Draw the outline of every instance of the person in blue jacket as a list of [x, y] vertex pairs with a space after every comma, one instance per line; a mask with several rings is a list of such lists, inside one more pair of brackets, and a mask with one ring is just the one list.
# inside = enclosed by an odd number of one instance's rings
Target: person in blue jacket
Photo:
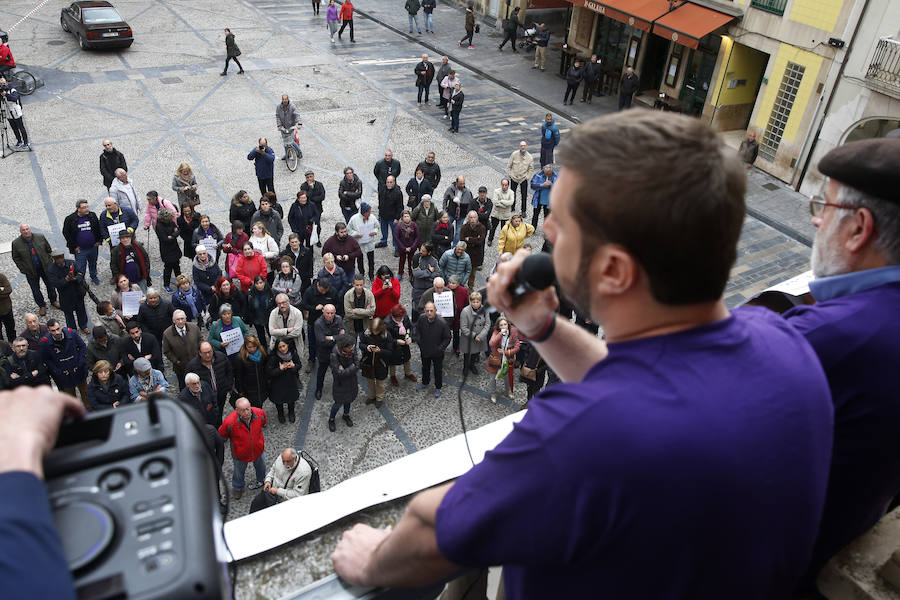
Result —
[[255, 170], [261, 195], [264, 195], [268, 190], [275, 194], [274, 185], [274, 170], [275, 154], [273, 150], [268, 146], [266, 138], [262, 137], [258, 139], [258, 145], [248, 153], [247, 159], [255, 162]]
[[542, 166], [554, 163], [554, 150], [560, 141], [560, 134], [558, 126], [555, 123], [551, 113], [546, 113], [544, 122], [541, 127], [541, 142], [540, 165]]
[[545, 221], [550, 212], [550, 201], [551, 189], [557, 178], [557, 174], [553, 172], [552, 165], [547, 164], [542, 166], [542, 171], [533, 176], [530, 186], [534, 191], [532, 202], [533, 210], [532, 221], [532, 225], [536, 230], [541, 210], [543, 211]]
[[88, 409], [87, 388], [86, 345], [75, 330], [62, 327], [58, 320], [52, 318], [47, 321], [48, 335], [42, 337], [40, 342], [42, 358], [49, 372], [60, 391], [74, 397], [76, 386], [79, 390], [83, 405]]

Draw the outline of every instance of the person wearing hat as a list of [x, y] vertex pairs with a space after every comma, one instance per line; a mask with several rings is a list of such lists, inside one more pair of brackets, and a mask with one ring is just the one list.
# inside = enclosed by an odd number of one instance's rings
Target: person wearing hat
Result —
[[102, 360], [106, 361], [112, 366], [115, 373], [121, 373], [122, 369], [121, 356], [121, 339], [117, 336], [110, 336], [106, 328], [102, 325], [95, 325], [92, 330], [92, 339], [88, 342], [86, 353], [86, 366], [89, 371], [92, 371], [96, 363]]
[[895, 314], [900, 300], [900, 139], [880, 138], [849, 143], [831, 150], [819, 161], [818, 170], [828, 178], [822, 194], [810, 199], [813, 225], [817, 228], [812, 250], [811, 265], [815, 279], [809, 285], [815, 304], [798, 306], [784, 313], [784, 317], [807, 338], [820, 359], [828, 380], [834, 406], [834, 443], [823, 518], [805, 584], [812, 584], [820, 568], [837, 552], [876, 523], [900, 489], [900, 410], [893, 378], [900, 362], [900, 321]]
[[52, 261], [47, 270], [47, 277], [49, 282], [57, 291], [60, 307], [65, 315], [66, 326], [71, 329], [76, 329], [76, 315], [77, 317], [77, 325], [85, 335], [91, 332], [88, 326], [88, 319], [84, 302], [85, 291], [84, 272], [78, 269], [74, 261], [65, 259], [65, 251], [60, 248], [54, 248], [51, 252]]
[[129, 385], [130, 395], [133, 402], [142, 402], [146, 401], [149, 394], [155, 392], [168, 391], [169, 385], [162, 372], [152, 368], [149, 360], [144, 357], [140, 357], [133, 362], [134, 373], [129, 380]]
[[112, 280], [116, 281], [120, 273], [126, 275], [131, 283], [137, 283], [144, 293], [151, 284], [150, 269], [150, 261], [148, 253], [138, 241], [133, 240], [133, 232], [126, 228], [119, 235], [119, 244], [112, 248], [110, 255], [110, 267], [112, 274]]
[[347, 226], [350, 236], [356, 239], [361, 249], [361, 254], [357, 259], [357, 268], [360, 274], [365, 274], [363, 254], [366, 256], [369, 269], [368, 276], [371, 281], [375, 277], [374, 254], [376, 244], [377, 228], [377, 220], [371, 215], [371, 206], [368, 202], [362, 201], [358, 213], [353, 215], [348, 221]]

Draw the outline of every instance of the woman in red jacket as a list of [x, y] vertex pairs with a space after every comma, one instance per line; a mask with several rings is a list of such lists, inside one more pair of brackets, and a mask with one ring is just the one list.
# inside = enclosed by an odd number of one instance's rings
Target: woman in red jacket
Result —
[[242, 249], [242, 255], [235, 265], [234, 274], [239, 280], [241, 284], [242, 291], [248, 291], [255, 277], [260, 274], [264, 279], [267, 275], [267, 264], [265, 258], [254, 250], [252, 244], [248, 241], [243, 244]]
[[489, 382], [490, 400], [496, 403], [496, 389], [498, 380], [497, 376], [501, 371], [504, 362], [508, 363], [501, 378], [503, 382], [507, 396], [512, 399], [513, 393], [514, 363], [520, 348], [520, 343], [518, 331], [515, 327], [511, 326], [505, 317], [499, 317], [496, 322], [489, 343], [491, 352], [486, 365], [486, 369], [491, 375]]
[[400, 302], [401, 288], [399, 280], [395, 277], [390, 269], [386, 264], [379, 267], [372, 285], [372, 291], [376, 299], [375, 317], [386, 319], [394, 305]]

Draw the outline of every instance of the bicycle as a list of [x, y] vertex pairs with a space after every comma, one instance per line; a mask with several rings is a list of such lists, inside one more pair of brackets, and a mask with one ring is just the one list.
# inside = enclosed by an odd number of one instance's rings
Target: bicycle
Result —
[[7, 82], [23, 95], [30, 95], [36, 90], [36, 78], [30, 73], [20, 68], [16, 68], [7, 72], [6, 76]]
[[295, 126], [293, 129], [291, 145], [286, 148], [286, 155], [285, 160], [287, 168], [292, 172], [295, 172], [303, 155], [299, 145], [299, 130]]

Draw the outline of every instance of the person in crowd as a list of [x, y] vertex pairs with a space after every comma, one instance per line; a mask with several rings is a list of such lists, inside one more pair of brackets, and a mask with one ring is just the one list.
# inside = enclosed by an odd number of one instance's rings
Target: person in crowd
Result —
[[[292, 348], [296, 350], [298, 341], [302, 338], [304, 320], [302, 311], [298, 308], [291, 305], [289, 297], [282, 293], [275, 296], [275, 305], [268, 317], [268, 331], [271, 337], [269, 345], [270, 349], [274, 347], [276, 340], [285, 340]], [[315, 344], [314, 332], [310, 330]]]
[[160, 212], [164, 210], [172, 214], [173, 216], [178, 214], [178, 211], [173, 204], [164, 198], [159, 197], [158, 191], [152, 190], [147, 192], [146, 197], [146, 208], [143, 221], [144, 230], [148, 231], [155, 228], [157, 224]]
[[161, 345], [157, 338], [148, 332], [144, 332], [140, 323], [133, 319], [125, 325], [129, 337], [123, 338], [121, 347], [123, 367], [127, 375], [133, 372], [133, 362], [142, 356], [149, 360], [153, 368], [160, 371], [164, 370]]
[[[122, 295], [124, 292], [137, 291], [141, 291], [140, 287], [136, 284], [132, 285], [131, 281], [126, 274], [120, 273], [115, 279], [115, 286], [110, 299], [112, 308], [119, 313], [121, 319], [126, 323], [133, 318], [137, 318], [137, 312], [133, 315], [123, 313]], [[100, 312], [100, 307], [98, 304], [98, 312], [102, 315], [116, 317], [108, 312]], [[142, 295], [141, 302], [145, 301]]]
[[398, 303], [392, 307], [390, 314], [384, 321], [388, 331], [395, 343], [396, 347], [390, 365], [390, 381], [393, 386], [399, 386], [399, 381], [396, 376], [396, 366], [403, 365], [405, 379], [415, 382], [419, 379], [412, 371], [410, 363], [411, 357], [412, 333], [412, 323], [404, 307]]
[[127, 162], [123, 153], [114, 147], [110, 140], [102, 140], [103, 149], [100, 156], [99, 165], [104, 187], [108, 191], [112, 183], [116, 176], [116, 170], [121, 169], [128, 170]]
[[[456, 275], [460, 282], [467, 282], [473, 270], [472, 261], [467, 251], [468, 245], [466, 241], [460, 240], [456, 244], [454, 249], [445, 251], [439, 260], [440, 269], [444, 277], [448, 277]], [[477, 215], [475, 219], [477, 223]]]
[[460, 316], [462, 311], [469, 303], [469, 291], [461, 282], [457, 275], [450, 275], [447, 279], [447, 287], [453, 294], [453, 305], [454, 311], [453, 318], [449, 322], [451, 329], [454, 353], [457, 359], [460, 357]]
[[[371, 214], [371, 207], [366, 201], [360, 203], [359, 212], [351, 217], [348, 222], [348, 230], [351, 236], [356, 239], [361, 249], [361, 253], [365, 255], [369, 266], [368, 277], [373, 280], [375, 275], [374, 260], [374, 256], [376, 245], [375, 238], [378, 233], [376, 227], [376, 223], [374, 218]], [[357, 268], [362, 275], [366, 273], [362, 255], [357, 258]]]
[[518, 17], [519, 15], [520, 7], [516, 6], [511, 14], [502, 21], [502, 28], [504, 35], [502, 42], [498, 45], [498, 50], [502, 51], [503, 47], [507, 42], [511, 42], [511, 46], [513, 53], [518, 53], [516, 46], [516, 41], [518, 29], [520, 27], [524, 27], [524, 23], [520, 22]]
[[[474, 286], [476, 271], [480, 270], [484, 261], [484, 245], [486, 234], [486, 228], [479, 220], [479, 214], [474, 210], [469, 212], [466, 223], [464, 224], [460, 233], [460, 241], [466, 244], [463, 253], [469, 257], [470, 265], [469, 276], [465, 279], [460, 279], [463, 283], [467, 282], [467, 284], [470, 289]], [[448, 262], [450, 274], [454, 273], [453, 262], [452, 257]]]
[[235, 41], [235, 36], [229, 28], [225, 28], [226, 59], [224, 68], [220, 75], [224, 76], [228, 73], [229, 62], [233, 60], [239, 68], [238, 74], [245, 74], [241, 64], [238, 59], [238, 56], [240, 56], [241, 52]]
[[95, 411], [114, 409], [122, 405], [133, 403], [128, 382], [120, 375], [113, 370], [113, 366], [107, 360], [99, 360], [93, 365], [87, 387], [87, 394], [90, 410]]
[[442, 276], [438, 275], [433, 278], [433, 285], [421, 294], [418, 301], [417, 306], [420, 311], [424, 311], [424, 307], [429, 302], [433, 302], [434, 296], [436, 294], [440, 294], [447, 291], [446, 282]]
[[459, 317], [460, 351], [464, 357], [464, 372], [467, 368], [474, 375], [478, 374], [476, 366], [479, 354], [489, 352], [490, 319], [482, 303], [482, 294], [477, 291], [472, 291], [469, 297], [469, 302], [462, 310]]
[[201, 293], [204, 299], [204, 303], [208, 305], [212, 303], [215, 292], [214, 288], [216, 283], [222, 276], [222, 272], [216, 261], [209, 255], [207, 246], [203, 244], [197, 244], [195, 248], [195, 257], [192, 263], [192, 275], [194, 283]]
[[501, 316], [495, 323], [489, 342], [490, 352], [486, 365], [486, 370], [491, 376], [489, 380], [490, 400], [496, 404], [497, 398], [496, 392], [498, 379], [504, 384], [505, 394], [508, 398], [513, 399], [514, 368], [515, 358], [520, 349], [518, 330], [508, 322], [506, 318]]
[[124, 168], [118, 168], [115, 173], [115, 178], [112, 182], [109, 188], [110, 197], [114, 199], [120, 207], [128, 207], [136, 215], [140, 216], [143, 211], [143, 205], [132, 178]]
[[87, 400], [87, 392], [86, 381], [87, 377], [86, 360], [86, 346], [76, 331], [69, 328], [64, 328], [56, 319], [52, 318], [47, 321], [49, 336], [41, 338], [41, 357], [58, 390], [75, 398], [75, 389], [77, 388], [82, 403], [87, 410], [91, 409]]
[[419, 313], [419, 303], [425, 291], [431, 288], [434, 284], [435, 277], [440, 277], [441, 273], [438, 261], [433, 255], [434, 247], [432, 242], [422, 244], [420, 248], [419, 253], [416, 259], [413, 272], [411, 301], [413, 309], [412, 312], [412, 321], [414, 326], [417, 321]]
[[267, 280], [270, 284], [274, 276], [274, 269], [272, 264], [279, 254], [278, 244], [261, 221], [256, 221], [251, 229], [250, 242], [256, 252], [262, 255], [266, 262], [267, 268]]
[[[247, 294], [241, 291], [239, 281], [236, 279], [232, 280], [224, 277], [220, 277], [215, 286], [215, 295], [213, 299], [213, 303], [208, 306], [209, 315], [219, 315], [219, 308], [224, 304], [230, 304], [234, 314], [245, 318], [247, 313]], [[250, 325], [249, 321], [245, 320], [246, 324]]]
[[337, 313], [335, 305], [327, 304], [322, 308], [322, 314], [314, 323], [315, 340], [317, 348], [316, 353], [318, 360], [315, 396], [317, 400], [321, 399], [325, 377], [330, 365], [331, 353], [337, 337], [346, 333], [343, 319]]
[[[275, 461], [266, 475], [262, 491], [251, 501], [250, 514], [284, 501], [293, 499], [307, 494], [312, 474], [312, 470], [307, 461], [303, 459], [297, 451], [292, 448], [286, 448]], [[318, 0], [312, 3], [318, 15]], [[330, 0], [329, 9], [334, 8], [334, 1]]]
[[[432, 190], [429, 195], [433, 194], [433, 191], [438, 189], [441, 178], [441, 169], [439, 165], [436, 161], [436, 153], [430, 150], [426, 155], [424, 160], [417, 165], [417, 170], [422, 169], [425, 178], [429, 183]], [[420, 200], [424, 193], [416, 196]], [[437, 78], [442, 79], [443, 75]], [[446, 61], [446, 57], [444, 57], [443, 61]]]
[[248, 335], [245, 339], [234, 367], [235, 385], [239, 395], [249, 400], [252, 406], [260, 409], [268, 397], [269, 389], [269, 384], [266, 372], [266, 359], [267, 353], [256, 336]]
[[524, 247], [526, 239], [533, 235], [535, 230], [534, 226], [524, 222], [523, 218], [517, 214], [513, 214], [508, 222], [501, 230], [498, 243], [498, 254], [513, 253]]
[[274, 304], [274, 295], [269, 285], [263, 276], [257, 275], [254, 279], [250, 290], [247, 295], [247, 311], [246, 313], [248, 325], [253, 326], [257, 333], [258, 338], [262, 341], [264, 345], [268, 343], [268, 323], [270, 313]]
[[596, 54], [590, 57], [589, 61], [584, 68], [584, 86], [581, 99], [582, 102], [592, 103], [592, 98], [602, 74], [601, 62]]
[[412, 278], [412, 260], [415, 253], [420, 245], [420, 241], [418, 227], [412, 220], [410, 210], [404, 209], [401, 214], [400, 220], [395, 227], [395, 240], [397, 241], [399, 253], [398, 280], [402, 281], [403, 277], [404, 264], [406, 264], [409, 273], [410, 281]]
[[108, 333], [114, 337], [119, 338], [127, 335], [125, 328], [126, 321], [113, 306], [112, 302], [105, 300], [98, 303], [96, 308], [100, 323]]
[[215, 256], [211, 263], [218, 264], [222, 248], [224, 241], [224, 237], [220, 231], [211, 221], [209, 215], [201, 215], [199, 219], [199, 227], [195, 229], [192, 235], [192, 242], [194, 246], [202, 245], [208, 250], [213, 247], [215, 248]]
[[137, 321], [141, 324], [144, 330], [150, 333], [159, 340], [162, 340], [162, 334], [171, 323], [175, 308], [173, 303], [161, 298], [157, 290], [153, 288], [148, 288], [145, 300], [140, 306], [137, 317]]
[[510, 180], [506, 178], [501, 180], [501, 187], [494, 189], [493, 202], [493, 211], [490, 217], [490, 226], [487, 244], [492, 245], [498, 224], [502, 229], [510, 218], [515, 204], [515, 193], [510, 187]]
[[29, 350], [40, 351], [40, 346], [41, 338], [49, 335], [49, 331], [45, 325], [40, 323], [38, 316], [33, 313], [26, 313], [24, 317], [25, 327], [18, 335], [24, 338], [28, 343]]
[[288, 217], [289, 226], [292, 232], [299, 235], [305, 246], [311, 247], [311, 237], [316, 224], [320, 217], [316, 205], [310, 202], [306, 191], [301, 190], [297, 192], [296, 200], [291, 206]]
[[[274, 170], [275, 154], [273, 150], [268, 146], [266, 138], [260, 137], [258, 143], [248, 154], [247, 159], [254, 162], [255, 168], [255, 172], [258, 182], [260, 193], [262, 195], [269, 191], [274, 192]], [[252, 220], [256, 222], [256, 217]]]
[[20, 386], [35, 387], [43, 385], [50, 385], [50, 379], [40, 353], [28, 349], [28, 341], [21, 337], [16, 337], [12, 342], [12, 353], [0, 362], [4, 378], [3, 383], [5, 389], [14, 389]]
[[439, 213], [433, 202], [431, 194], [423, 194], [420, 201], [411, 211], [411, 220], [416, 224], [421, 244], [429, 242], [435, 225], [439, 217]]
[[198, 356], [201, 334], [200, 327], [189, 322], [187, 314], [182, 310], [175, 310], [172, 316], [171, 325], [162, 333], [162, 349], [164, 356], [168, 359], [177, 378], [180, 391], [185, 388], [185, 375], [188, 363]]
[[227, 353], [236, 362], [236, 351], [228, 352], [229, 343], [239, 343], [237, 342], [229, 342], [222, 339], [222, 333], [234, 329], [239, 329], [244, 340], [246, 340], [251, 331], [240, 316], [234, 314], [232, 305], [227, 304], [222, 304], [219, 308], [219, 318], [214, 321], [210, 324], [207, 340], [211, 343], [215, 350]]
[[621, 78], [619, 86], [619, 99], [618, 108], [620, 111], [626, 109], [631, 108], [634, 94], [639, 90], [639, 77], [635, 73], [632, 67], [627, 67]]
[[[511, 211], [515, 211], [515, 192], [520, 188], [521, 200], [521, 213], [523, 217], [527, 215], [527, 200], [528, 188], [534, 173], [534, 158], [527, 149], [527, 144], [524, 140], [519, 142], [519, 148], [511, 153], [507, 163], [508, 185], [503, 191], [505, 201], [507, 196], [507, 188], [512, 190], [512, 204], [505, 204], [499, 218], [504, 216], [507, 221]], [[495, 190], [494, 206], [498, 208], [497, 192]]]
[[187, 362], [186, 371], [198, 374], [203, 382], [213, 390], [216, 396], [217, 410], [217, 420], [221, 422], [226, 400], [234, 385], [234, 379], [232, 366], [225, 354], [214, 350], [212, 344], [205, 341], [200, 343], [198, 356]]
[[[179, 235], [179, 230], [175, 220], [176, 215], [168, 210], [160, 210], [154, 230], [157, 236], [160, 255], [163, 265], [163, 289], [168, 293], [172, 294], [171, 280], [173, 273], [176, 278], [181, 274], [180, 262], [182, 253], [178, 243]], [[148, 215], [150, 214], [148, 203]]]
[[218, 430], [220, 437], [230, 442], [233, 459], [232, 494], [235, 499], [241, 499], [245, 485], [245, 476], [247, 465], [252, 463], [255, 469], [256, 481], [246, 487], [252, 490], [262, 487], [265, 479], [266, 471], [264, 428], [267, 422], [266, 413], [261, 408], [252, 406], [250, 401], [245, 397], [240, 397], [235, 404], [235, 410], [225, 418]]
[[90, 333], [84, 298], [86, 291], [83, 272], [76, 270], [74, 260], [66, 259], [63, 248], [51, 249], [51, 262], [46, 272], [48, 282], [56, 289], [61, 310], [64, 312], [67, 327], [74, 330], [77, 326], [84, 333]]
[[106, 361], [112, 366], [113, 372], [119, 374], [122, 372], [121, 349], [121, 338], [110, 335], [106, 328], [102, 325], [95, 325], [92, 330], [92, 336], [86, 347], [86, 366], [88, 370], [92, 370], [96, 363], [102, 360]]
[[560, 134], [558, 126], [555, 122], [551, 113], [546, 113], [544, 122], [541, 127], [541, 141], [540, 166], [543, 167], [546, 165], [554, 163], [554, 151], [560, 141]]
[[[505, 587], [514, 595], [581, 597], [693, 597], [728, 588], [731, 598], [789, 597], [809, 561], [821, 517], [832, 447], [832, 407], [825, 375], [804, 337], [779, 317], [755, 306], [730, 313], [722, 300], [745, 217], [745, 169], [706, 123], [690, 117], [653, 111], [627, 111], [591, 120], [571, 131], [560, 147], [561, 176], [554, 192], [554, 209], [545, 226], [561, 291], [604, 330], [605, 342], [556, 314], [557, 295], [552, 286], [514, 303], [509, 290], [525, 258], [524, 251], [502, 265], [488, 283], [489, 301], [533, 341], [563, 382], [544, 389], [505, 439], [464, 475], [413, 500], [409, 512], [389, 534], [358, 526], [344, 538], [333, 559], [337, 574], [350, 585], [389, 586], [423, 584], [456, 572], [459, 566], [504, 565]], [[563, 571], [548, 570], [546, 563], [568, 553], [571, 559]], [[654, 577], [646, 577], [645, 564], [654, 564]]]
[[541, 210], [543, 212], [545, 221], [550, 212], [551, 189], [559, 176], [553, 172], [552, 165], [547, 164], [542, 167], [542, 171], [534, 175], [531, 182], [531, 187], [534, 191], [532, 202], [533, 211], [532, 222], [532, 227], [536, 230]]
[[415, 341], [419, 346], [422, 363], [422, 378], [416, 388], [419, 392], [429, 386], [433, 368], [435, 390], [434, 395], [438, 399], [441, 395], [443, 376], [443, 363], [445, 350], [451, 341], [450, 329], [446, 321], [442, 318], [438, 317], [436, 308], [433, 302], [427, 302], [424, 307], [424, 313], [419, 317], [416, 327]]
[[192, 169], [188, 163], [182, 162], [177, 168], [172, 179], [171, 189], [177, 194], [177, 199], [179, 207], [189, 204], [192, 209], [200, 202], [197, 191], [198, 187], [197, 181]]
[[459, 133], [459, 122], [461, 111], [463, 107], [465, 96], [460, 84], [458, 81], [454, 86], [449, 102], [450, 109], [449, 109], [451, 124], [448, 130], [454, 133]]
[[266, 366], [266, 373], [268, 378], [269, 398], [276, 407], [279, 423], [286, 423], [284, 410], [287, 405], [287, 417], [291, 423], [295, 423], [295, 406], [300, 394], [299, 370], [302, 364], [296, 350], [286, 339], [279, 339], [274, 343], [274, 347], [267, 359]]
[[244, 231], [249, 232], [253, 223], [252, 216], [256, 213], [257, 209], [256, 205], [245, 190], [239, 190], [232, 198], [229, 210], [229, 222], [241, 221], [244, 225]]
[[424, 169], [421, 164], [416, 167], [415, 176], [410, 178], [405, 188], [407, 195], [407, 201], [406, 206], [411, 209], [416, 207], [420, 203], [422, 196], [427, 195], [431, 196], [435, 191], [431, 183], [425, 176]]
[[40, 287], [40, 281], [43, 280], [47, 290], [47, 296], [52, 306], [59, 308], [56, 290], [48, 280], [46, 272], [51, 263], [51, 248], [48, 241], [42, 234], [32, 232], [28, 224], [23, 223], [19, 225], [20, 235], [13, 240], [11, 246], [12, 260], [20, 272], [24, 275], [31, 289], [33, 297], [39, 308], [39, 315], [44, 317], [47, 313], [46, 303]]
[[90, 278], [96, 286], [100, 283], [97, 271], [98, 248], [103, 240], [98, 216], [90, 208], [87, 200], [80, 199], [75, 202], [75, 212], [68, 214], [64, 220], [62, 232], [68, 248], [75, 260], [77, 270], [86, 274], [90, 268]]
[[329, 283], [329, 287], [341, 298], [344, 292], [350, 287], [352, 280], [348, 280], [346, 274], [342, 268], [336, 265], [334, 254], [328, 253], [323, 254], [323, 268], [318, 272], [317, 277], [318, 281], [327, 280]]
[[455, 235], [455, 228], [454, 224], [451, 220], [449, 213], [443, 211], [432, 229], [431, 236], [431, 241], [434, 247], [434, 255], [440, 257], [454, 244], [453, 239]]
[[181, 389], [177, 399], [195, 410], [198, 416], [208, 425], [217, 428], [221, 423], [221, 419], [217, 419], [216, 395], [208, 384], [204, 383], [198, 374], [191, 372], [185, 374], [185, 384]]
[[277, 130], [280, 134], [283, 148], [283, 153], [278, 160], [285, 160], [289, 149], [293, 142], [293, 133], [294, 129], [302, 130], [302, 124], [300, 115], [296, 105], [292, 102], [287, 94], [282, 94], [280, 103], [276, 105], [275, 112]]
[[357, 204], [358, 204], [362, 195], [362, 182], [351, 167], [344, 167], [344, 176], [341, 180], [338, 187], [339, 206], [345, 221], [349, 224], [350, 219], [358, 212]]
[[109, 231], [110, 226], [124, 223], [127, 230], [132, 232], [136, 231], [139, 225], [138, 215], [128, 206], [120, 206], [117, 200], [107, 197], [104, 201], [106, 210], [102, 211], [98, 218], [103, 240], [113, 247], [112, 240]]
[[466, 7], [465, 18], [465, 34], [458, 44], [461, 48], [463, 46], [463, 42], [468, 39], [467, 45], [468, 49], [474, 49], [473, 38], [475, 31], [475, 26], [474, 5], [470, 4]]
[[203, 294], [196, 285], [193, 285], [189, 277], [183, 274], [176, 279], [176, 290], [172, 297], [172, 306], [185, 312], [186, 316], [189, 321], [196, 321], [198, 327], [204, 327], [203, 313], [207, 310], [207, 303]]
[[[480, 186], [477, 195], [474, 199], [472, 208], [477, 214], [478, 221], [485, 229], [486, 233], [490, 227], [490, 217], [493, 210], [493, 205], [492, 201], [488, 196], [488, 190], [486, 186]], [[482, 241], [482, 250], [483, 252], [484, 241]]]
[[443, 210], [447, 213], [454, 224], [453, 231], [453, 246], [459, 239], [459, 231], [464, 223], [469, 210], [474, 201], [471, 191], [466, 187], [465, 178], [462, 176], [458, 176], [454, 184], [447, 188], [443, 197]]
[[738, 149], [738, 156], [748, 169], [751, 169], [758, 155], [759, 144], [756, 140], [756, 132], [753, 130], [749, 130], [747, 134], [746, 138], [742, 141]]
[[262, 277], [264, 281], [267, 279], [268, 268], [266, 260], [263, 254], [256, 251], [252, 241], [248, 241], [243, 244], [242, 250], [243, 254], [235, 266], [235, 275], [240, 282], [243, 291], [248, 291], [256, 277]]
[[336, 35], [339, 21], [338, 10], [337, 6], [334, 0], [329, 0], [326, 12], [326, 22], [330, 36], [330, 42], [334, 45], [335, 41], [334, 36]]
[[440, 97], [438, 108], [443, 108], [445, 114], [444, 118], [448, 118], [447, 113], [447, 102], [449, 99], [449, 92], [452, 91], [453, 79], [455, 79], [455, 72], [449, 64], [449, 58], [443, 55], [441, 65], [438, 69], [436, 76], [436, 81], [438, 82]]
[[110, 268], [114, 282], [120, 273], [125, 274], [131, 283], [137, 284], [144, 293], [151, 283], [149, 255], [144, 247], [137, 241], [133, 239], [132, 232], [126, 229], [120, 233], [119, 242], [112, 250], [110, 256]]
[[435, 0], [421, 0], [421, 6], [423, 10], [423, 19], [426, 33], [430, 32], [430, 33], [434, 34], [433, 25], [433, 12], [437, 5]]
[[390, 237], [393, 244], [395, 257], [398, 256], [397, 245], [394, 229], [399, 221], [400, 215], [403, 209], [403, 195], [400, 187], [396, 185], [396, 181], [394, 175], [388, 175], [384, 186], [379, 188], [378, 197], [379, 220], [381, 231], [381, 241], [375, 246], [378, 248], [387, 246], [388, 234], [390, 231]]
[[133, 374], [129, 379], [129, 389], [132, 402], [145, 402], [150, 394], [156, 392], [167, 392], [169, 385], [161, 370], [153, 369], [149, 360], [143, 357], [138, 357], [133, 364]]
[[281, 255], [278, 260], [278, 268], [271, 286], [274, 294], [284, 294], [288, 296], [290, 304], [294, 306], [298, 305], [301, 299], [303, 290], [303, 281], [298, 271], [294, 268], [292, 259], [288, 256]]
[[371, 326], [371, 320], [375, 314], [375, 298], [373, 293], [366, 288], [364, 276], [360, 273], [355, 275], [352, 288], [345, 293], [343, 298], [344, 304], [344, 319], [348, 332], [353, 334], [356, 339]]
[[566, 87], [563, 104], [573, 104], [579, 86], [583, 80], [585, 71], [583, 62], [580, 58], [576, 58], [573, 64], [566, 72]]
[[[420, 26], [419, 27], [418, 12], [421, 7], [419, 0], [407, 0], [404, 6], [407, 11], [409, 22], [409, 33], [412, 33], [413, 22], [415, 22], [416, 28], [419, 35], [422, 33]], [[421, 91], [425, 83], [420, 83], [420, 78], [423, 77], [418, 71], [414, 72], [417, 76], [416, 84], [419, 89], [419, 98], [418, 102], [421, 103]], [[423, 55], [423, 62], [427, 62], [427, 55]]]
[[301, 279], [300, 292], [301, 296], [311, 285], [313, 274], [313, 254], [311, 249], [303, 244], [299, 235], [295, 233], [291, 233], [288, 237], [288, 244], [282, 251], [280, 256], [290, 258], [295, 269], [297, 269]]
[[200, 224], [200, 220], [194, 209], [189, 205], [183, 205], [180, 214], [176, 220], [176, 225], [179, 233], [177, 234], [182, 238], [183, 244], [183, 256], [191, 261], [195, 256], [195, 252], [196, 244], [193, 243], [193, 234]]
[[316, 209], [316, 213], [315, 221], [317, 230], [316, 235], [318, 241], [316, 245], [322, 248], [321, 231], [321, 223], [320, 219], [324, 209], [323, 204], [326, 196], [326, 192], [323, 184], [315, 179], [315, 173], [311, 170], [307, 170], [304, 175], [305, 179], [304, 183], [300, 185], [300, 190], [306, 192], [308, 200]]
[[384, 319], [390, 314], [390, 310], [396, 303], [400, 301], [401, 293], [401, 287], [398, 277], [397, 279], [387, 265], [381, 265], [378, 270], [372, 284], [372, 291], [376, 301], [375, 316]]
[[541, 23], [538, 28], [535, 38], [536, 43], [533, 69], [537, 69], [539, 66], [541, 71], [545, 70], [547, 50], [551, 33], [548, 27], [545, 23]]
[[395, 351], [395, 344], [383, 320], [379, 317], [375, 317], [372, 321], [369, 329], [361, 336], [359, 344], [361, 352], [360, 365], [361, 373], [367, 381], [369, 392], [366, 404], [374, 404], [376, 408], [381, 408], [384, 400], [385, 382], [388, 376], [388, 369]]
[[348, 427], [353, 427], [353, 422], [350, 416], [351, 405], [357, 398], [359, 386], [358, 381], [360, 369], [360, 360], [356, 350], [356, 338], [350, 335], [339, 335], [336, 340], [329, 362], [333, 379], [332, 395], [333, 401], [329, 416], [328, 425], [330, 432], [335, 432], [335, 418], [339, 410], [343, 407], [343, 413], [342, 417]]
[[241, 250], [245, 242], [249, 241], [249, 237], [245, 232], [244, 222], [235, 219], [232, 223], [232, 231], [225, 235], [223, 242], [222, 249], [226, 255], [225, 268], [227, 277], [234, 277], [234, 272], [235, 266], [241, 255]]
[[548, 367], [535, 344], [525, 341], [520, 338], [520, 344], [519, 359], [522, 365], [523, 370], [521, 376], [521, 381], [523, 381], [526, 387], [526, 401], [522, 408], [527, 408], [528, 404], [532, 397], [544, 387], [548, 372]]
[[[392, 150], [388, 148], [384, 152], [384, 158], [377, 161], [373, 169], [373, 173], [378, 183], [378, 190], [379, 194], [386, 186], [388, 176], [392, 176], [396, 179], [401, 174], [401, 166], [399, 161], [394, 158]], [[382, 241], [385, 241], [383, 237]]]
[[283, 235], [284, 229], [281, 216], [273, 206], [269, 198], [263, 197], [260, 201], [260, 208], [253, 214], [252, 219], [251, 238], [257, 235], [255, 229], [258, 224], [262, 224], [264, 233], [270, 236], [274, 241], [276, 247], [276, 251]]
[[342, 221], [338, 221], [335, 225], [335, 233], [327, 239], [322, 247], [322, 255], [330, 253], [334, 255], [336, 264], [343, 269], [348, 285], [352, 281], [355, 274], [355, 262], [362, 257], [362, 251], [358, 242], [355, 238], [351, 236], [346, 224]]

